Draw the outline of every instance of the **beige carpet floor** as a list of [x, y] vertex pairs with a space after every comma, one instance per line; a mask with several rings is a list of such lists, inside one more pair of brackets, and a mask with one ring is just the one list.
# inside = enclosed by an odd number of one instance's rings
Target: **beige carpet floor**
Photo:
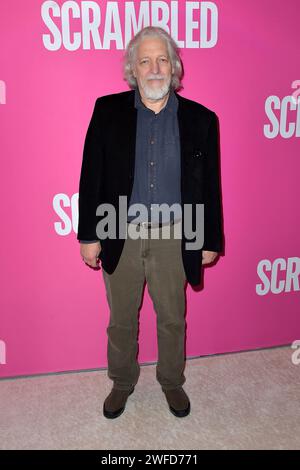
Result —
[[282, 347], [188, 359], [185, 368], [186, 382], [183, 386], [191, 401], [191, 414], [184, 418], [177, 418], [170, 413], [165, 397], [155, 377], [155, 364], [142, 366], [140, 378], [134, 393], [128, 399], [125, 412], [116, 420], [108, 420], [102, 414], [102, 405], [112, 386], [106, 370], [86, 371], [0, 380], [0, 449], [125, 449], [162, 450], [189, 449], [300, 449], [300, 365], [294, 365], [291, 359], [293, 350], [288, 346]]

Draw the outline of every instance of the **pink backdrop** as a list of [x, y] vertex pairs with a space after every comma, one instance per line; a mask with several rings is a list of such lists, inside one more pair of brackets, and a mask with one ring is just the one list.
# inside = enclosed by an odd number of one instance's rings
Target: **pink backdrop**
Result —
[[[300, 163], [299, 154], [300, 118], [299, 89], [292, 89], [292, 83], [299, 78], [299, 0], [263, 0], [259, 2], [232, 0], [209, 2], [173, 2], [172, 19], [168, 19], [170, 2], [142, 2], [145, 10], [140, 10], [141, 2], [125, 2], [90, 2], [92, 10], [86, 13], [87, 2], [1, 1], [0, 24], [1, 212], [1, 280], [0, 375], [4, 377], [61, 371], [106, 367], [106, 330], [109, 314], [101, 271], [95, 272], [82, 263], [76, 238], [78, 185], [84, 140], [96, 97], [129, 89], [121, 74], [121, 60], [129, 38], [142, 27], [148, 25], [147, 8], [151, 25], [163, 20], [181, 47], [185, 73], [181, 94], [203, 104], [216, 112], [220, 120], [221, 142], [221, 164], [225, 241], [225, 254], [215, 266], [204, 269], [204, 284], [201, 290], [187, 289], [187, 357], [288, 344], [300, 338], [299, 279], [300, 266], [299, 237]], [[154, 310], [146, 287], [140, 318], [140, 362], [157, 361], [157, 348]], [[99, 20], [99, 28], [89, 30], [87, 22]], [[131, 33], [128, 26], [132, 20], [133, 26]]]

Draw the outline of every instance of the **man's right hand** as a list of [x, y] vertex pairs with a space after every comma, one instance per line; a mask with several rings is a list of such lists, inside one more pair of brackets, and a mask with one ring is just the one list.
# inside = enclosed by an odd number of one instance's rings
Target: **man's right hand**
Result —
[[90, 266], [91, 267], [95, 267], [95, 268], [99, 267], [98, 262], [99, 264], [99, 255], [101, 252], [100, 240], [99, 242], [91, 243], [80, 243], [80, 254], [84, 262]]

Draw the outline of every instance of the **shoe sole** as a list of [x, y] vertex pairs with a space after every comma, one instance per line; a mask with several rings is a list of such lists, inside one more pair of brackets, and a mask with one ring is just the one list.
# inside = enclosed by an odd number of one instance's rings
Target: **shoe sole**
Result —
[[[190, 400], [187, 407], [187, 408], [183, 410], [177, 410], [175, 409], [170, 405], [168, 403], [169, 409], [174, 416], [179, 417], [183, 417], [187, 416], [190, 412], [191, 407], [190, 406]], [[163, 391], [166, 395], [166, 390], [163, 389]]]
[[[124, 412], [126, 405], [122, 408], [116, 412], [109, 412], [105, 409], [105, 405], [103, 403], [103, 414], [106, 418], [110, 419], [114, 419], [118, 417]], [[128, 396], [132, 394], [134, 392], [134, 388], [129, 394]]]
[[190, 402], [188, 406], [185, 410], [176, 410], [170, 406], [169, 407], [170, 410], [173, 415], [177, 417], [183, 417], [187, 416], [190, 412]]

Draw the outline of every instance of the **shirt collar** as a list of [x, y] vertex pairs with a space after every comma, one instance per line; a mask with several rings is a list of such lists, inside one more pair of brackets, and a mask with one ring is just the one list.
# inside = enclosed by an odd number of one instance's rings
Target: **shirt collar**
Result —
[[[174, 92], [174, 88], [171, 88], [167, 102], [160, 112], [164, 110], [168, 112], [176, 112], [177, 110], [178, 104], [178, 100]], [[135, 89], [135, 104], [134, 102], [135, 108], [145, 110], [152, 112], [153, 112], [151, 109], [146, 107], [142, 101], [138, 86]]]

